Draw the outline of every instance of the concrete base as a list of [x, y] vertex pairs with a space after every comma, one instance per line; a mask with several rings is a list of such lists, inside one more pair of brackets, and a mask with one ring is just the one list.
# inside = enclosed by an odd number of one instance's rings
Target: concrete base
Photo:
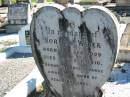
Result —
[[18, 53], [32, 53], [31, 47], [29, 46], [18, 46], [14, 48], [14, 51]]
[[8, 57], [12, 55], [13, 53], [14, 55], [15, 50], [14, 52], [14, 48], [10, 47], [12, 48], [10, 48], [6, 50], [5, 51], [4, 53], [0, 53], [0, 62], [4, 60]]
[[12, 47], [11, 47], [7, 49], [6, 49], [4, 53], [0, 53], [0, 62], [5, 60], [5, 59], [9, 57], [16, 52], [17, 53], [32, 53], [31, 47], [29, 46], [14, 46]]
[[21, 28], [22, 27], [26, 25], [7, 25], [6, 28], [6, 33], [13, 33], [18, 32]]

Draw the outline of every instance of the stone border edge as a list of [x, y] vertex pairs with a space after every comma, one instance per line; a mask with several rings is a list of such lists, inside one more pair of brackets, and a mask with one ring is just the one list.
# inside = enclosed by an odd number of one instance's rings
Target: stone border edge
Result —
[[0, 53], [0, 62], [5, 60], [10, 56], [16, 52], [19, 53], [32, 53], [31, 48], [30, 46], [15, 46], [8, 48], [4, 51], [6, 52]]
[[36, 89], [36, 87], [38, 87], [44, 80], [39, 71], [36, 67], [35, 69], [33, 69], [31, 73], [19, 83], [8, 93], [3, 97], [26, 97]]

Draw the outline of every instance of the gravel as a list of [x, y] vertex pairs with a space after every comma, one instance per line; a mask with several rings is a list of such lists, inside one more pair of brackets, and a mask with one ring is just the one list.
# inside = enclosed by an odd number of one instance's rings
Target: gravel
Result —
[[36, 64], [35, 66], [35, 62], [32, 56], [30, 55], [32, 54], [23, 54], [15, 53], [14, 55], [10, 57], [6, 60], [5, 61], [0, 63], [0, 97], [2, 97], [8, 92], [23, 79], [33, 70], [34, 67], [35, 69]]

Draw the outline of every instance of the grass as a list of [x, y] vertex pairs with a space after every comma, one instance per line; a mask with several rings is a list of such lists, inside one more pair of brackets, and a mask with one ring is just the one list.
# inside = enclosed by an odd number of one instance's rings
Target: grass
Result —
[[36, 0], [31, 0], [32, 3], [36, 3]]

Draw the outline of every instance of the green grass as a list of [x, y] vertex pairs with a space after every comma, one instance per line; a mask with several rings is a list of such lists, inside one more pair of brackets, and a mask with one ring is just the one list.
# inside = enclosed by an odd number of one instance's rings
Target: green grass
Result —
[[36, 3], [36, 0], [31, 0], [32, 3]]
[[13, 4], [16, 3], [16, 0], [11, 0], [11, 1]]
[[47, 2], [53, 2], [53, 0], [47, 0]]

